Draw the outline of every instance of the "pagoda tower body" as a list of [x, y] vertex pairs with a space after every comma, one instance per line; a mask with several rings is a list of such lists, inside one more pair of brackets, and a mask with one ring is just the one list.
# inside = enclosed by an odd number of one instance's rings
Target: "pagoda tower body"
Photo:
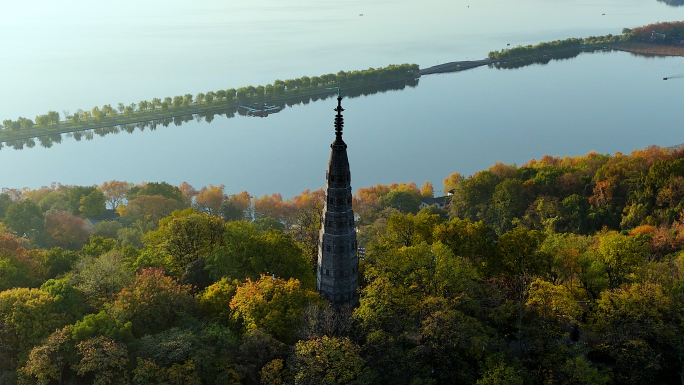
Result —
[[322, 296], [336, 305], [350, 304], [354, 307], [358, 302], [358, 260], [356, 252], [357, 247], [356, 236], [352, 206], [351, 177], [345, 142], [342, 138], [343, 123], [341, 102], [342, 98], [338, 96], [338, 105], [336, 109], [335, 125], [336, 139], [331, 145], [331, 153], [326, 175], [325, 202], [318, 246], [317, 279], [317, 289]]

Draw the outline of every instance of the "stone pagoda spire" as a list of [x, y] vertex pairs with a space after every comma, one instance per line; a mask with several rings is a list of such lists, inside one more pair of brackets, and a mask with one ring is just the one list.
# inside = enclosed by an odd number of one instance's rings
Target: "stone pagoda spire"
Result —
[[338, 94], [335, 121], [336, 140], [331, 144], [331, 152], [326, 177], [325, 202], [321, 228], [319, 237], [317, 271], [317, 289], [322, 296], [336, 305], [349, 304], [355, 306], [358, 302], [358, 265], [356, 236], [352, 206], [351, 180], [349, 164], [346, 150], [347, 146], [342, 138], [343, 122], [341, 102], [342, 97]]

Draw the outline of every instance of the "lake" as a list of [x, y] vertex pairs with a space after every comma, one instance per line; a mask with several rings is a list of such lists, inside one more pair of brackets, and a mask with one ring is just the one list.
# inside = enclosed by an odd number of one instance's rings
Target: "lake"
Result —
[[[269, 83], [281, 79], [409, 62], [425, 67], [449, 61], [484, 58], [490, 50], [557, 39], [620, 33], [621, 29], [661, 21], [684, 20], [684, 7], [672, 7], [655, 0], [609, 0], [599, 4], [581, 1], [554, 2], [549, 0], [495, 1], [353, 1], [342, 4], [330, 1], [254, 1], [247, 3], [228, 1], [172, 1], [139, 3], [127, 0], [106, 6], [73, 1], [37, 5], [31, 1], [7, 6], [0, 18], [0, 85], [0, 119], [36, 116], [52, 109], [60, 112], [183, 94]], [[354, 189], [379, 183], [432, 181], [440, 191], [441, 181], [453, 171], [468, 175], [499, 162], [519, 164], [544, 155], [583, 155], [593, 150], [603, 153], [626, 152], [652, 144], [668, 146], [684, 142], [680, 127], [684, 79], [663, 82], [662, 77], [684, 72], [684, 58], [648, 58], [615, 52], [583, 54], [573, 59], [509, 70], [482, 67], [459, 73], [423, 76], [415, 87], [343, 100], [346, 134]], [[335, 101], [331, 98], [289, 108], [265, 118], [217, 117], [211, 123], [193, 122], [78, 141], [69, 136], [50, 148], [36, 147], [19, 151], [8, 148], [0, 149], [1, 187], [39, 187], [55, 181], [65, 184], [91, 185], [114, 179], [134, 182], [163, 180], [176, 185], [184, 180], [196, 187], [225, 184], [227, 194], [246, 190], [257, 196], [277, 191], [287, 198], [304, 190], [322, 188], [332, 139]]]

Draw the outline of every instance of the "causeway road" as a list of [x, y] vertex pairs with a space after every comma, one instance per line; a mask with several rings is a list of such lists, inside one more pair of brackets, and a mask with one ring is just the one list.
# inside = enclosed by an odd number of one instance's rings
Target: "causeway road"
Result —
[[446, 63], [422, 69], [420, 69], [420, 75], [426, 75], [440, 73], [444, 73], [460, 71], [475, 68], [481, 66], [491, 64], [499, 61], [495, 59], [482, 59], [484, 60], [464, 61], [459, 61]]

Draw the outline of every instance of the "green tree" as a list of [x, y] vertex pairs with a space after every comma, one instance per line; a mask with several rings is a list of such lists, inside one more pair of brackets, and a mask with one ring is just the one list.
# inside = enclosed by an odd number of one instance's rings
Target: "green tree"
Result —
[[89, 194], [82, 197], [79, 201], [79, 213], [84, 217], [96, 217], [104, 213], [106, 209], [104, 196], [103, 193], [98, 190], [94, 190]]
[[75, 264], [73, 272], [69, 276], [69, 282], [83, 294], [87, 303], [97, 309], [101, 308], [104, 304], [112, 301], [114, 295], [133, 280], [133, 274], [125, 267], [123, 256], [117, 251], [113, 250], [96, 257], [83, 258]]
[[384, 207], [391, 207], [396, 209], [404, 213], [412, 213], [414, 214], [418, 212], [420, 203], [413, 195], [405, 191], [398, 190], [394, 190], [380, 198], [380, 203], [384, 209]]
[[360, 353], [361, 348], [347, 338], [330, 338], [325, 336], [309, 341], [301, 341], [296, 344], [292, 365], [295, 376], [295, 385], [315, 385], [370, 384], [375, 383], [374, 374], [366, 364]]
[[54, 297], [48, 293], [39, 289], [17, 288], [0, 292], [0, 322], [8, 327], [9, 341], [9, 350], [16, 361], [21, 365], [28, 359], [29, 352], [53, 331], [66, 325], [70, 321], [70, 317], [57, 311]]
[[72, 266], [78, 258], [78, 255], [73, 251], [65, 250], [56, 246], [44, 252], [43, 257], [43, 267], [46, 272], [45, 278], [50, 279], [56, 278], [61, 275], [71, 270]]
[[284, 279], [297, 278], [306, 288], [314, 288], [315, 278], [307, 257], [291, 237], [276, 230], [260, 231], [254, 224], [241, 221], [227, 223], [224, 237], [223, 246], [219, 247], [206, 258], [207, 269], [213, 278], [228, 277], [232, 279], [243, 279], [247, 277], [256, 279], [263, 274], [273, 274]]
[[217, 217], [198, 212], [191, 208], [181, 211], [175, 211], [169, 216], [160, 220], [158, 229], [147, 233], [144, 242], [146, 247], [152, 250], [158, 255], [168, 258], [169, 266], [174, 273], [179, 275], [187, 265], [199, 259], [203, 259], [218, 247], [223, 245], [225, 228], [223, 220]]
[[135, 186], [131, 188], [128, 193], [128, 199], [131, 200], [143, 195], [153, 196], [158, 195], [171, 199], [177, 200], [180, 204], [185, 204], [185, 202], [182, 191], [177, 187], [171, 185], [166, 182], [148, 182], [141, 186]]
[[599, 243], [595, 251], [596, 258], [604, 267], [610, 288], [617, 288], [623, 283], [631, 280], [631, 275], [639, 266], [645, 262], [645, 258], [649, 251], [648, 243], [642, 239], [635, 237], [610, 232], [601, 235], [598, 239]]
[[11, 228], [15, 234], [21, 237], [27, 237], [31, 239], [35, 239], [42, 233], [44, 226], [44, 219], [39, 207], [34, 203], [28, 200], [22, 200], [8, 207], [3, 223]]

